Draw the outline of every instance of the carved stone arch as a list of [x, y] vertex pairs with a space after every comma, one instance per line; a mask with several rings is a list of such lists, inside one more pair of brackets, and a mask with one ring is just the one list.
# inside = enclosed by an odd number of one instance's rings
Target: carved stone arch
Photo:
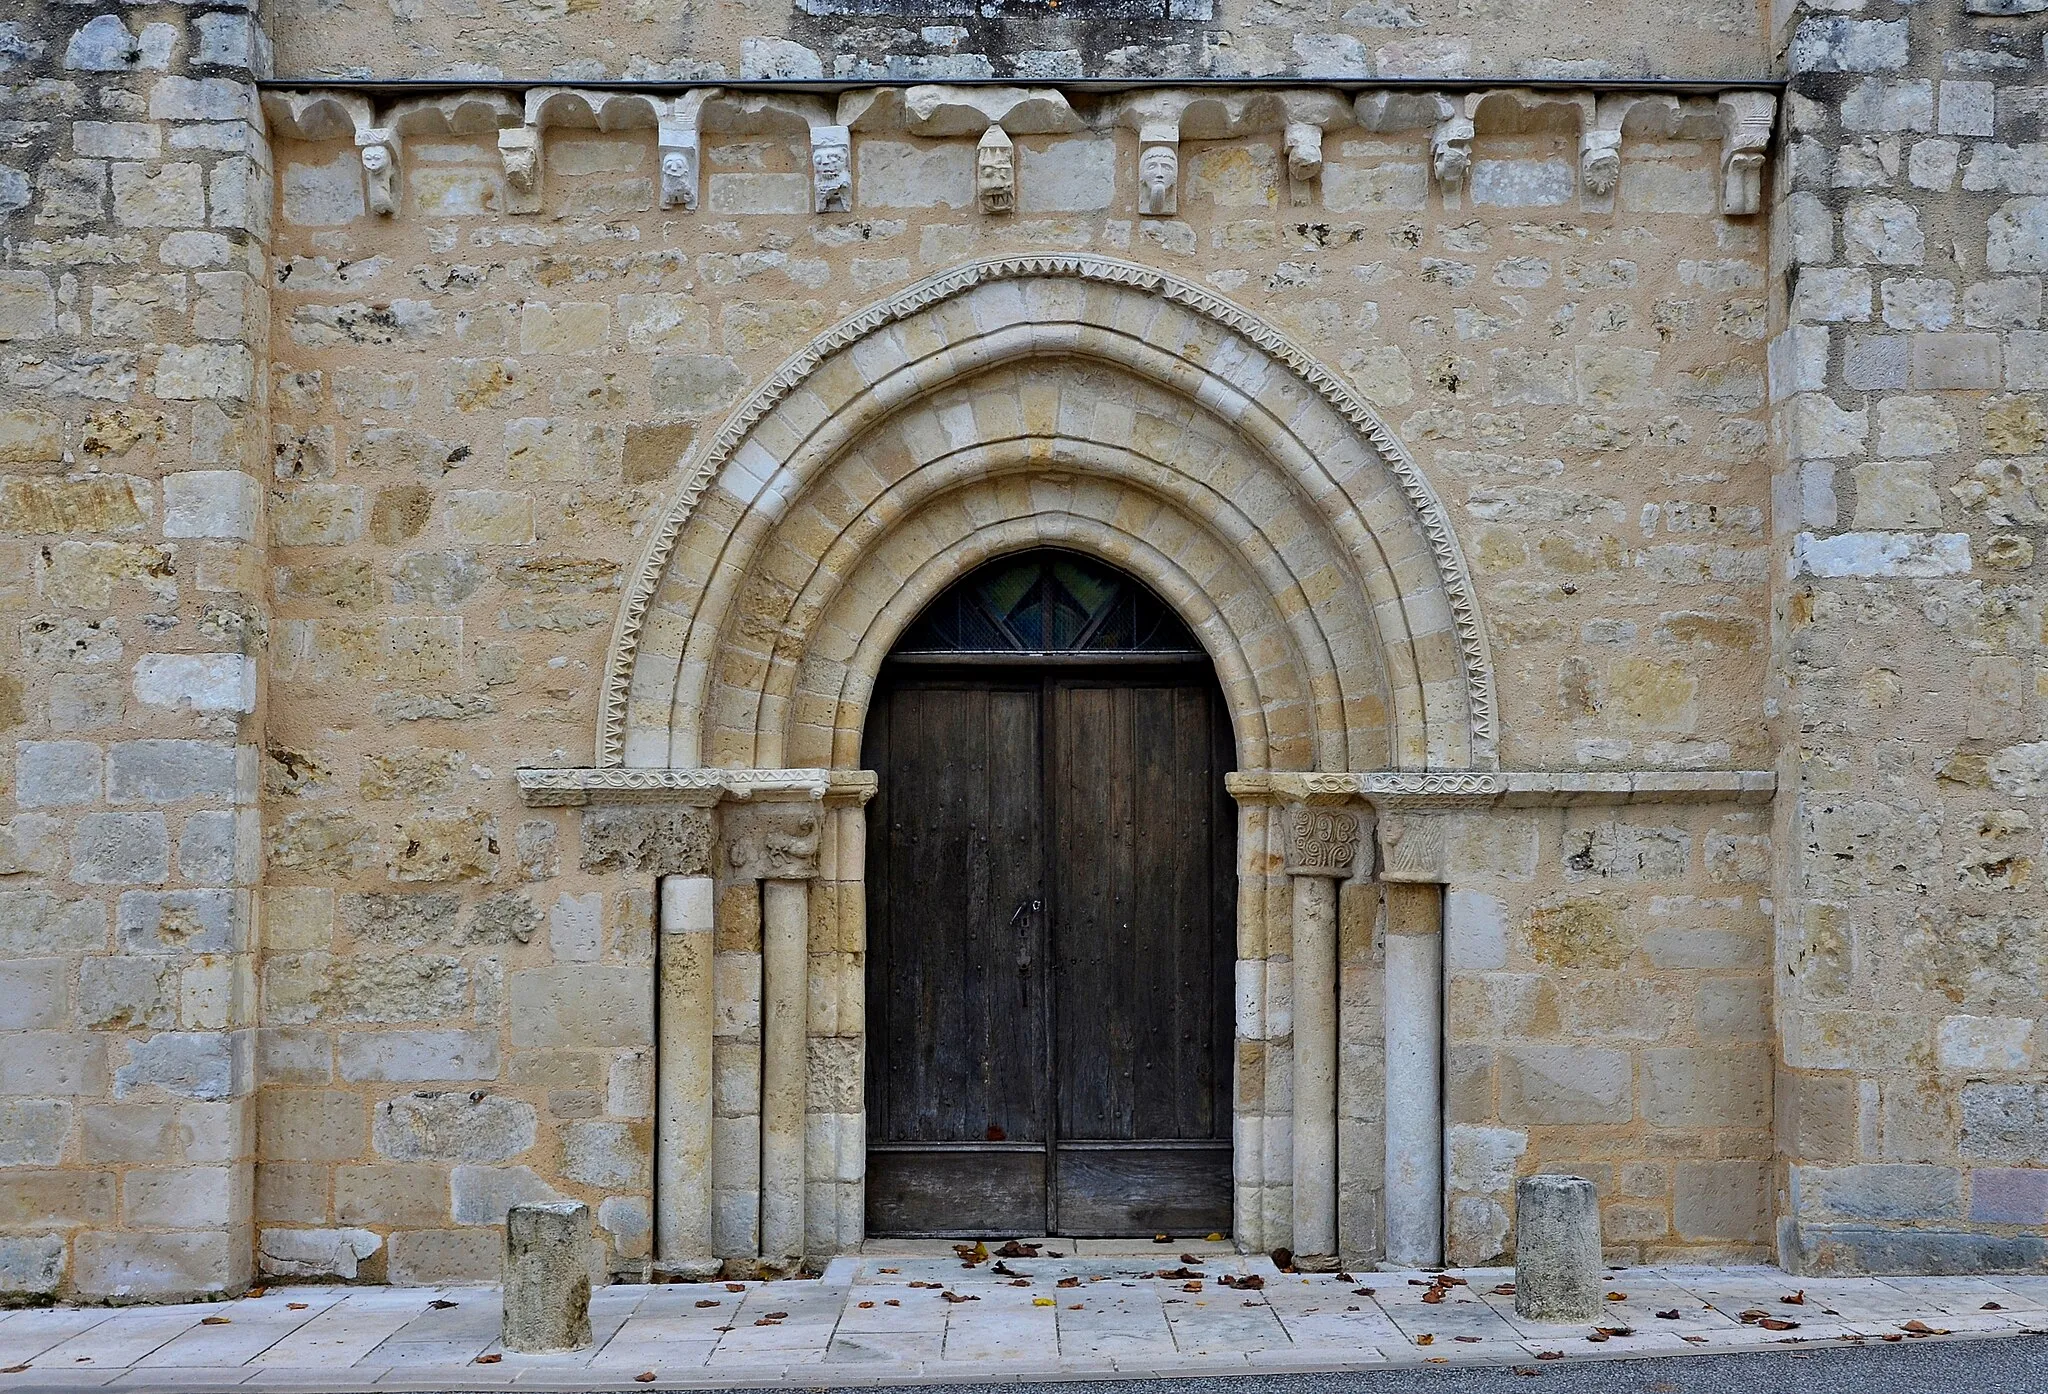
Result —
[[[931, 279], [840, 323], [783, 365], [702, 449], [688, 482], [652, 535], [621, 608], [608, 664], [596, 753], [600, 767], [732, 764], [739, 751], [707, 750], [694, 724], [719, 688], [759, 693], [754, 729], [791, 730], [789, 704], [825, 696], [798, 680], [820, 621], [849, 578], [817, 564], [854, 526], [810, 527], [803, 507], [828, 499], [826, 514], [854, 520], [893, 487], [863, 452], [894, 429], [942, 439], [903, 472], [945, 468], [961, 452], [998, 444], [1010, 452], [1011, 501], [985, 490], [978, 506], [1030, 515], [1031, 469], [1062, 471], [1082, 480], [1120, 460], [1121, 482], [1189, 533], [1218, 537], [1277, 614], [1314, 623], [1258, 636], [1247, 674], [1295, 665], [1294, 686], [1348, 723], [1370, 718], [1372, 703], [1346, 702], [1336, 654], [1369, 635], [1386, 678], [1380, 727], [1270, 750], [1293, 768], [1497, 768], [1497, 730], [1490, 664], [1465, 565], [1440, 503], [1395, 438], [1349, 388], [1266, 323], [1198, 287], [1153, 269], [1082, 255], [979, 262]], [[952, 385], [1011, 363], [1086, 362], [1179, 399], [1182, 417], [1236, 440], [1262, 487], [1284, 491], [1266, 517], [1304, 520], [1327, 555], [1308, 566], [1299, 534], [1174, 503], [1158, 471], [1176, 467], [1171, 450], [1145, 447], [1135, 422], [1106, 407], [1083, 427], [1070, 400], [1066, 417], [991, 431], [959, 400], [924, 409]], [[1276, 593], [1270, 560], [1264, 582], [1249, 557], [1282, 556], [1297, 575]], [[1142, 534], [1084, 512], [1072, 516], [1108, 539]], [[1189, 575], [1221, 616], [1234, 601], [1207, 588], [1228, 578]], [[873, 608], [870, 624], [906, 624], [905, 602]], [[865, 701], [857, 662], [833, 702]], [[971, 565], [965, 533], [952, 539], [952, 566]], [[1276, 687], [1258, 698], [1284, 710], [1291, 704]], [[909, 576], [872, 579], [903, 592]], [[873, 656], [873, 639], [847, 653]], [[844, 730], [844, 710], [823, 729]], [[925, 525], [912, 511], [897, 526]], [[1335, 638], [1326, 657], [1308, 651]]]

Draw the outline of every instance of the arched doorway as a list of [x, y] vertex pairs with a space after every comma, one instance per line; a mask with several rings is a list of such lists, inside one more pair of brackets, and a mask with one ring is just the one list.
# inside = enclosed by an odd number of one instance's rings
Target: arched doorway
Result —
[[926, 607], [889, 653], [867, 720], [862, 764], [879, 775], [867, 836], [868, 1232], [879, 1235], [1204, 1233], [1231, 1229], [1231, 1111], [1236, 818], [1223, 784], [1234, 753], [1222, 692], [1206, 654], [1175, 613], [1136, 579], [1074, 551], [1042, 549], [1001, 557], [970, 572]]

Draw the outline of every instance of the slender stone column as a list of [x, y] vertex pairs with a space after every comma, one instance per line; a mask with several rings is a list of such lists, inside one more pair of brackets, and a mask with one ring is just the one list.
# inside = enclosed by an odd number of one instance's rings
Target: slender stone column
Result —
[[1337, 1002], [1336, 883], [1326, 875], [1296, 875], [1293, 879], [1294, 1008], [1293, 1241], [1297, 1264], [1310, 1269], [1335, 1265], [1337, 1176], [1336, 1145]]
[[1350, 875], [1356, 865], [1360, 826], [1357, 815], [1338, 809], [1298, 805], [1287, 810], [1286, 869], [1292, 877], [1293, 999], [1293, 1246], [1297, 1265], [1312, 1270], [1336, 1267], [1338, 1254], [1337, 1195], [1338, 944], [1337, 939], [1338, 881]]
[[727, 806], [722, 820], [728, 861], [737, 878], [753, 878], [760, 883], [761, 952], [760, 1194], [759, 1205], [761, 1267], [784, 1272], [800, 1264], [805, 1252], [806, 1126], [808, 1065], [810, 881], [819, 875], [822, 808], [809, 801]]
[[657, 1266], [667, 1275], [692, 1278], [712, 1276], [719, 1267], [712, 1248], [713, 986], [712, 973], [715, 885], [712, 877], [670, 875], [661, 880], [657, 1076], [656, 1229]]
[[1386, 912], [1384, 1017], [1387, 1261], [1403, 1266], [1433, 1266], [1443, 1258], [1443, 1109], [1442, 1104], [1443, 976], [1440, 830], [1432, 820], [1383, 815], [1380, 832]]
[[800, 1261], [804, 1253], [805, 1149], [808, 970], [808, 883], [804, 880], [776, 879], [763, 881], [763, 1022], [761, 1243], [764, 1263]]

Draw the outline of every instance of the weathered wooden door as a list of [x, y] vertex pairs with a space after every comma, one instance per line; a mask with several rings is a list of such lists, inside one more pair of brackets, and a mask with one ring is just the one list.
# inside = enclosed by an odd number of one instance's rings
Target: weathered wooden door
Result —
[[868, 839], [868, 1230], [875, 1235], [1140, 1234], [1229, 1230], [1235, 819], [1222, 783], [1233, 747], [1214, 674], [1177, 623], [1145, 630], [1148, 648], [963, 651], [932, 646], [930, 626], [913, 630], [879, 686], [868, 723], [863, 763], [880, 774]]

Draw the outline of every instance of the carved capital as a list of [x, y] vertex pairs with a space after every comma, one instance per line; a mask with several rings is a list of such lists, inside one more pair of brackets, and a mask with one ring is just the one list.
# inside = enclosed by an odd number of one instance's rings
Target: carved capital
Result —
[[1357, 814], [1345, 809], [1298, 803], [1285, 810], [1284, 867], [1289, 874], [1345, 879], [1356, 872], [1361, 836], [1361, 820]]
[[721, 814], [725, 868], [734, 878], [772, 880], [814, 879], [818, 874], [821, 820], [819, 804], [808, 801], [761, 803], [726, 807]]
[[1444, 850], [1444, 819], [1438, 816], [1382, 812], [1377, 822], [1380, 857], [1379, 879], [1390, 882], [1443, 883], [1448, 879]]
[[1293, 122], [1285, 128], [1284, 138], [1291, 202], [1294, 206], [1308, 206], [1313, 202], [1314, 190], [1323, 173], [1323, 128], [1308, 122]]

